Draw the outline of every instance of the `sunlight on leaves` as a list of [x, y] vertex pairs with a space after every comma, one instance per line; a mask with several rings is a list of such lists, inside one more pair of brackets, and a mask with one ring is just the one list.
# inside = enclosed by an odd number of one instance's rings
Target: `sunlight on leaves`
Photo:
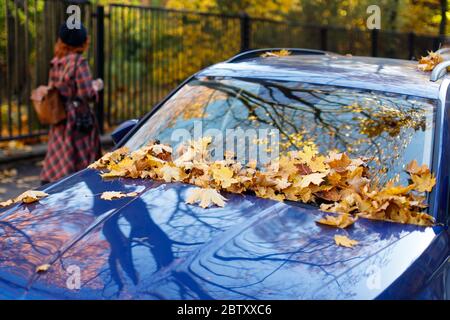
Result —
[[336, 213], [338, 216], [326, 216], [317, 223], [339, 228], [345, 228], [353, 224], [359, 217], [363, 218], [428, 226], [434, 223], [433, 218], [425, 212], [425, 192], [430, 192], [435, 184], [435, 178], [426, 165], [420, 166], [414, 160], [405, 168], [410, 177], [410, 182], [407, 186], [397, 184], [397, 179], [392, 179], [383, 185], [371, 176], [367, 158], [350, 158], [348, 154], [331, 151], [326, 154], [321, 154], [310, 146], [304, 146], [302, 150], [288, 152], [258, 169], [253, 162], [245, 165], [236, 161], [231, 153], [226, 153], [223, 160], [212, 160], [209, 148], [211, 141], [209, 136], [196, 141], [191, 141], [181, 148], [178, 156], [174, 160], [170, 147], [153, 142], [131, 153], [123, 148], [106, 155], [89, 167], [101, 170], [102, 177], [146, 178], [168, 182], [181, 182], [195, 185], [201, 188], [190, 192], [187, 203], [200, 203], [201, 207], [206, 208], [212, 205], [224, 206], [226, 199], [218, 192], [245, 193], [252, 193], [259, 197], [280, 201], [287, 200], [320, 205], [322, 211]]

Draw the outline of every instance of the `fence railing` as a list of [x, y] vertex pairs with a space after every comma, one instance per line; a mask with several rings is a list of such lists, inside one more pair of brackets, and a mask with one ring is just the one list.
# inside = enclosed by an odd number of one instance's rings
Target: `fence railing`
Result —
[[[127, 119], [141, 117], [172, 89], [191, 74], [207, 66], [228, 58], [241, 51], [252, 48], [275, 47], [298, 47], [327, 50], [339, 53], [409, 59], [423, 55], [429, 50], [435, 50], [446, 42], [447, 38], [382, 31], [376, 31], [305, 25], [254, 18], [244, 15], [228, 15], [117, 4], [102, 7], [84, 3], [82, 7], [82, 17], [90, 33], [90, 48], [87, 55], [95, 75], [105, 79], [105, 91], [95, 108], [102, 129], [107, 130]], [[65, 19], [67, 2], [60, 0], [3, 0], [4, 11], [0, 13], [0, 141], [38, 136], [46, 133], [47, 128], [40, 126], [29, 99], [31, 89], [47, 82], [49, 63], [51, 59], [58, 26]]]

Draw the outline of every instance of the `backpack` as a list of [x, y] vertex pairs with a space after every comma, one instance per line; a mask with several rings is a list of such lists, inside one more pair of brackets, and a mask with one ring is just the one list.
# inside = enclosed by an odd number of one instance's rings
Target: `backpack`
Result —
[[[41, 124], [46, 125], [54, 125], [66, 119], [66, 112], [64, 104], [60, 94], [57, 88], [50, 86], [46, 86], [42, 85], [32, 91], [31, 98], [33, 105], [39, 120]], [[76, 69], [79, 56], [77, 56], [74, 66], [74, 76], [76, 80]]]

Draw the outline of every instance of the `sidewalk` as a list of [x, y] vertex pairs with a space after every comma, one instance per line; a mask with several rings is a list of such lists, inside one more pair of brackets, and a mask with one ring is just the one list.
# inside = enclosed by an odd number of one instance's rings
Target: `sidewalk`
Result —
[[[4, 201], [12, 198], [27, 190], [40, 186], [40, 181], [39, 176], [42, 166], [42, 160], [44, 159], [47, 146], [44, 144], [39, 144], [23, 150], [9, 150], [5, 154], [4, 150], [0, 150], [0, 201]], [[102, 147], [106, 151], [112, 148], [113, 144], [112, 140], [109, 135], [101, 137]]]
[[[0, 165], [4, 164], [13, 163], [17, 161], [21, 161], [23, 160], [44, 157], [47, 149], [47, 143], [41, 143], [43, 144], [38, 144], [26, 147], [26, 149], [10, 150], [5, 151], [0, 149]], [[108, 149], [113, 146], [113, 142], [110, 135], [102, 135], [101, 138], [101, 144], [104, 149]]]

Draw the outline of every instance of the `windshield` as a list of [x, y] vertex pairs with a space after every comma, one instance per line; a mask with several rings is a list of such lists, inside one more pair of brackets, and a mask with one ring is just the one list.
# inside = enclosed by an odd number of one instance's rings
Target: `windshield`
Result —
[[[126, 143], [131, 150], [135, 150], [153, 140], [158, 140], [162, 143], [175, 146], [187, 140], [204, 136], [222, 137], [221, 142], [233, 133], [239, 137], [244, 136], [249, 139], [237, 145], [250, 150], [253, 146], [264, 145], [265, 151], [273, 152], [269, 160], [280, 153], [301, 149], [305, 146], [310, 146], [324, 153], [333, 150], [345, 152], [354, 157], [366, 157], [370, 159], [370, 167], [374, 174], [383, 173], [381, 180], [398, 177], [405, 182], [404, 166], [412, 160], [431, 166], [434, 112], [435, 100], [404, 95], [313, 84], [267, 80], [208, 77], [194, 79], [184, 86], [161, 107]], [[257, 161], [264, 162], [261, 156]], [[249, 155], [246, 160], [253, 158]]]

